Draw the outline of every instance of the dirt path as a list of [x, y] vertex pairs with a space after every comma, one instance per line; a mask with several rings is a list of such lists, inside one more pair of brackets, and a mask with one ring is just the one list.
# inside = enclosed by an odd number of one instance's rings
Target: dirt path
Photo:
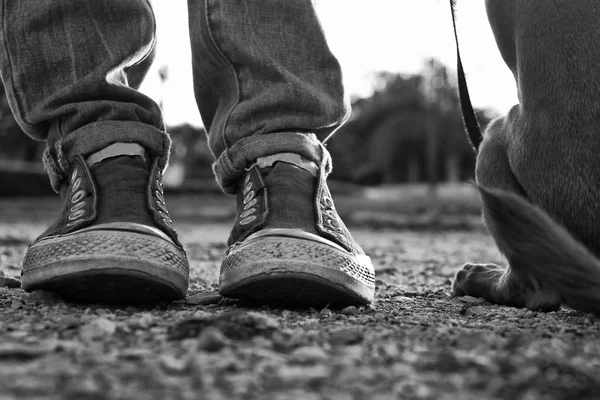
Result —
[[[564, 309], [549, 314], [491, 305], [474, 298], [448, 298], [449, 282], [456, 268], [467, 260], [501, 261], [490, 239], [480, 231], [443, 232], [369, 229], [363, 227], [352, 231], [373, 259], [377, 269], [377, 301], [372, 307], [340, 310], [291, 310], [242, 304], [215, 298], [204, 299], [208, 304], [190, 304], [184, 301], [145, 309], [70, 304], [43, 293], [28, 294], [20, 289], [0, 288], [0, 399], [341, 399], [600, 399], [600, 325], [591, 316]], [[191, 293], [214, 290], [229, 223], [179, 223], [178, 227], [191, 260], [192, 276]], [[15, 276], [28, 242], [41, 232], [52, 214], [22, 205], [0, 217], [0, 270]], [[192, 295], [188, 302], [201, 301]]]

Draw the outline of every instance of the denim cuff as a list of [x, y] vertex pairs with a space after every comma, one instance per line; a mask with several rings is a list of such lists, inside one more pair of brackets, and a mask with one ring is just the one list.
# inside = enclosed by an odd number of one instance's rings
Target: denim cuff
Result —
[[62, 181], [70, 171], [72, 162], [77, 155], [87, 156], [117, 142], [134, 143], [141, 145], [152, 158], [157, 158], [164, 173], [167, 166], [171, 144], [169, 136], [164, 132], [151, 125], [138, 122], [124, 121], [100, 121], [85, 126], [72, 132], [65, 137], [57, 141], [53, 145], [49, 144], [45, 150], [43, 156], [44, 166], [50, 178], [50, 182], [53, 189], [58, 193]]
[[213, 169], [217, 182], [224, 192], [228, 194], [235, 194], [237, 190], [237, 182], [248, 167], [255, 163], [257, 158], [286, 152], [298, 154], [316, 163], [323, 171], [326, 177], [331, 171], [332, 167], [331, 156], [325, 147], [317, 138], [315, 134], [287, 132], [272, 133], [255, 135], [241, 139], [222, 153], [213, 165]]

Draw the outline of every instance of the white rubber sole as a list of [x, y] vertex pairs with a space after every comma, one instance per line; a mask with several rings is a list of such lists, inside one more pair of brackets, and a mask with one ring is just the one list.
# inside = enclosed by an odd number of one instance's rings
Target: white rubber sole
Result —
[[23, 263], [22, 286], [26, 291], [44, 289], [56, 292], [68, 298], [78, 301], [121, 302], [126, 303], [152, 302], [179, 299], [186, 295], [188, 284], [189, 267], [185, 251], [163, 237], [138, 232], [109, 229], [104, 230], [100, 227], [76, 232], [72, 234], [43, 239], [31, 245], [28, 249]]
[[275, 231], [273, 235], [263, 234], [252, 237], [230, 249], [221, 266], [220, 279], [220, 291], [223, 296], [265, 303], [287, 304], [307, 306], [311, 305], [366, 304], [373, 301], [375, 288], [373, 267], [368, 256], [349, 253], [340, 247], [316, 235], [287, 229], [285, 233]]

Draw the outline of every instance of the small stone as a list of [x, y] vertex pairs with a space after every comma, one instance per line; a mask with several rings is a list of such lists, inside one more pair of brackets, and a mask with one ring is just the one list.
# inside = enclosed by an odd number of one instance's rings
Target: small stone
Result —
[[217, 304], [221, 301], [222, 297], [219, 293], [214, 291], [208, 292], [199, 292], [186, 297], [185, 300], [187, 304], [194, 305], [204, 305]]
[[105, 392], [105, 388], [103, 388], [101, 384], [90, 376], [86, 376], [76, 379], [69, 380], [64, 390], [65, 392], [66, 398], [75, 399], [91, 399], [102, 398], [102, 396]]
[[284, 310], [281, 315], [284, 318], [290, 318], [294, 313], [292, 311], [288, 310]]
[[357, 344], [361, 343], [364, 339], [364, 334], [359, 330], [355, 328], [344, 328], [331, 332], [330, 335], [329, 342], [334, 345], [350, 345]]
[[63, 299], [58, 295], [56, 293], [44, 290], [33, 290], [29, 295], [27, 299], [29, 301], [31, 301], [37, 304], [55, 305], [61, 303], [63, 303]]
[[472, 304], [480, 304], [485, 302], [486, 301], [485, 299], [471, 296], [466, 295], [468, 296], [462, 296], [458, 298], [459, 301], [463, 303]]
[[80, 332], [80, 336], [85, 340], [92, 341], [101, 339], [105, 337], [110, 336], [114, 334], [116, 330], [116, 324], [105, 318], [102, 317], [95, 319], [81, 328]]
[[386, 315], [382, 313], [378, 312], [377, 314], [376, 312], [374, 316], [373, 316], [376, 321], [378, 322], [382, 321], [386, 319]]
[[484, 307], [478, 306], [473, 306], [468, 308], [467, 308], [464, 313], [464, 315], [468, 316], [473, 315], [481, 315], [486, 313], [486, 311]]
[[119, 357], [123, 359], [132, 360], [139, 360], [154, 354], [155, 352], [147, 348], [129, 348], [123, 350], [119, 353]]
[[176, 375], [184, 373], [186, 371], [189, 364], [189, 359], [185, 358], [177, 358], [170, 354], [164, 354], [160, 356], [160, 366], [162, 367], [163, 371], [169, 374]]
[[309, 386], [313, 384], [318, 384], [319, 382], [323, 382], [330, 377], [331, 373], [330, 368], [324, 365], [298, 366], [291, 366], [283, 365], [275, 371], [276, 376], [283, 384], [288, 386], [305, 385]]
[[10, 277], [6, 276], [0, 276], [0, 287], [16, 288], [20, 288], [21, 286], [21, 281], [15, 278]]
[[65, 330], [77, 327], [81, 324], [81, 320], [80, 318], [73, 315], [66, 315], [61, 318], [61, 319], [57, 321], [57, 325], [59, 330]]
[[305, 346], [295, 349], [291, 354], [292, 358], [297, 362], [303, 364], [312, 364], [325, 361], [328, 359], [328, 355], [321, 347], [315, 346]]
[[44, 343], [35, 343], [26, 345], [18, 343], [12, 343], [4, 341], [3, 343], [0, 343], [0, 360], [5, 360], [26, 361], [41, 357], [53, 351], [57, 347]]
[[151, 313], [143, 313], [138, 319], [134, 321], [133, 325], [142, 329], [147, 329], [153, 325], [154, 325], [154, 318]]
[[332, 312], [329, 308], [325, 307], [319, 313], [321, 316], [326, 317], [330, 317], [332, 316]]
[[209, 352], [218, 352], [224, 347], [229, 344], [229, 340], [225, 336], [220, 330], [214, 327], [209, 326], [202, 330], [198, 338], [196, 346], [198, 350], [203, 350]]
[[536, 316], [537, 314], [536, 312], [529, 310], [531, 311], [527, 311], [524, 315], [525, 318], [531, 318]]
[[354, 306], [347, 306], [341, 310], [341, 313], [345, 315], [356, 315], [359, 313], [357, 308]]

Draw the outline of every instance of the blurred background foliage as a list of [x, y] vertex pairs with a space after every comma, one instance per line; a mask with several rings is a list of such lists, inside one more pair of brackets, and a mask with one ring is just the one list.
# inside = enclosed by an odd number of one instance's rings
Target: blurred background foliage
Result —
[[[447, 67], [433, 59], [426, 61], [421, 72], [412, 75], [383, 72], [373, 73], [373, 94], [369, 97], [352, 99], [353, 111], [349, 119], [326, 143], [334, 161], [333, 179], [362, 185], [438, 183], [467, 181], [473, 178], [475, 155], [467, 140], [463, 125], [454, 74], [449, 74]], [[10, 111], [3, 88], [0, 94], [0, 167], [4, 172], [0, 182], [0, 195], [23, 194], [40, 191], [46, 193], [48, 188], [41, 177], [41, 156], [45, 144], [31, 140], [21, 131]], [[203, 188], [209, 180], [214, 185], [211, 167], [213, 157], [207, 146], [204, 128], [182, 125], [167, 128], [174, 142], [167, 184], [172, 187]], [[476, 110], [482, 130], [496, 114], [491, 110]], [[35, 188], [30, 187], [35, 178]], [[25, 188], [22, 181], [30, 183]]]

